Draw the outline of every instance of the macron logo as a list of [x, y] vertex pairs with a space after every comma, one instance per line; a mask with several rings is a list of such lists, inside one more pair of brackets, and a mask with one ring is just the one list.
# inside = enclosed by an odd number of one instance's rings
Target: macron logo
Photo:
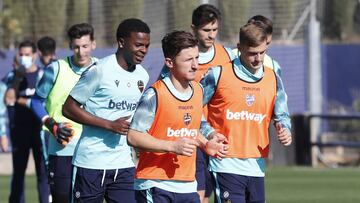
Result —
[[113, 109], [115, 108], [121, 110], [135, 110], [137, 106], [137, 103], [129, 103], [126, 101], [114, 102], [111, 98], [109, 102], [108, 108]]
[[226, 115], [226, 119], [229, 120], [248, 120], [258, 122], [260, 124], [261, 124], [263, 120], [266, 116], [266, 115], [261, 114], [253, 113], [246, 111], [236, 112], [232, 112], [228, 109], [227, 108]]
[[177, 130], [175, 130], [170, 127], [168, 127], [167, 130], [167, 137], [191, 137], [195, 139], [197, 136], [197, 130], [195, 129], [182, 128]]

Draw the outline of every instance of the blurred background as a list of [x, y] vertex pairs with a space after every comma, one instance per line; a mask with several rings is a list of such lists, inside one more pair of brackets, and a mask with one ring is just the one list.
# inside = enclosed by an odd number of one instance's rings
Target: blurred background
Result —
[[[25, 39], [36, 40], [44, 36], [50, 36], [57, 40], [57, 57], [61, 58], [70, 54], [66, 37], [66, 30], [75, 23], [88, 22], [94, 26], [97, 46], [93, 56], [102, 57], [112, 53], [116, 50], [115, 32], [118, 25], [124, 18], [135, 17], [144, 20], [151, 29], [151, 44], [149, 53], [143, 62], [151, 76], [150, 83], [155, 82], [163, 63], [160, 41], [165, 33], [176, 29], [190, 31], [191, 15], [194, 8], [204, 3], [209, 3], [218, 7], [222, 13], [222, 21], [217, 41], [233, 49], [238, 41], [239, 28], [253, 15], [264, 15], [274, 22], [273, 40], [267, 53], [278, 62], [282, 68], [282, 77], [288, 97], [289, 108], [293, 121], [294, 144], [288, 148], [281, 147], [273, 138], [268, 166], [306, 166], [336, 168], [349, 166], [356, 167], [360, 165], [360, 56], [360, 0], [196, 0], [52, 0], [0, 0], [0, 78], [12, 69], [12, 60], [19, 42]], [[0, 161], [0, 168], [10, 164]]]

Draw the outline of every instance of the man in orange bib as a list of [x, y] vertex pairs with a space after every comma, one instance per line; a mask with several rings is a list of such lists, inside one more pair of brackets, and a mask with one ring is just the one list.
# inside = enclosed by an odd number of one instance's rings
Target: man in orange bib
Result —
[[227, 151], [226, 139], [220, 135], [215, 137], [209, 141], [201, 135], [199, 130], [202, 116], [202, 109], [203, 91], [201, 86], [197, 82], [193, 82], [198, 66], [198, 58], [199, 54], [197, 41], [190, 33], [182, 31], [175, 31], [166, 35], [162, 41], [162, 46], [165, 58], [165, 64], [170, 70], [170, 75], [156, 82], [145, 92], [140, 101], [138, 108], [135, 113], [127, 138], [129, 144], [139, 149], [140, 153], [139, 161], [136, 172], [135, 186], [137, 202], [152, 202], [163, 203], [172, 202], [177, 203], [189, 202], [200, 203], [200, 199], [197, 193], [197, 183], [195, 179], [196, 161], [196, 147], [198, 146], [208, 154], [220, 159], [226, 155]]
[[211, 126], [218, 132], [226, 136], [229, 142], [229, 151], [225, 158], [219, 161], [210, 157], [209, 169], [213, 174], [216, 184], [216, 202], [257, 203], [265, 202], [264, 178], [265, 174], [265, 159], [268, 155], [269, 149], [269, 141], [268, 128], [272, 118], [275, 122], [278, 140], [285, 146], [291, 145], [292, 140], [290, 131], [291, 125], [288, 111], [286, 94], [280, 76], [272, 69], [262, 64], [267, 48], [267, 36], [264, 24], [259, 21], [251, 21], [240, 28], [240, 41], [238, 48], [241, 54], [238, 58], [226, 65], [210, 68], [207, 74], [200, 82], [204, 88], [204, 104], [208, 104], [208, 120]]

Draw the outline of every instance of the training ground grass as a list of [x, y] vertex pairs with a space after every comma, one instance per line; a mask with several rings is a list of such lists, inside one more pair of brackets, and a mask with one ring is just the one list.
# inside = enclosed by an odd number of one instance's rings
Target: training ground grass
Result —
[[[323, 168], [319, 169], [300, 167], [286, 167], [280, 168], [276, 167], [274, 168], [268, 168], [266, 178], [266, 191], [267, 203], [349, 203], [360, 202], [360, 168], [349, 168], [333, 169]], [[31, 175], [32, 176], [26, 176], [26, 202], [30, 203], [34, 203], [38, 202], [36, 187], [36, 181], [35, 176]], [[0, 176], [0, 202], [8, 202], [10, 176]]]

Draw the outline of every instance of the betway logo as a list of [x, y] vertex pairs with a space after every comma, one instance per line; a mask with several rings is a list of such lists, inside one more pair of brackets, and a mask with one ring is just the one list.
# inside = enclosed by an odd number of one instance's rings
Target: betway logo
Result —
[[113, 109], [115, 108], [121, 110], [135, 110], [137, 106], [137, 103], [129, 103], [126, 101], [114, 102], [111, 98], [109, 102], [108, 108]]
[[228, 109], [227, 108], [226, 115], [226, 119], [229, 120], [248, 120], [258, 122], [260, 124], [261, 124], [263, 120], [266, 116], [266, 115], [256, 113], [252, 113], [247, 111], [236, 112], [232, 112]]
[[195, 129], [182, 128], [177, 130], [175, 130], [170, 127], [168, 127], [167, 130], [167, 136], [170, 137], [189, 137], [196, 138], [197, 136], [197, 130]]

